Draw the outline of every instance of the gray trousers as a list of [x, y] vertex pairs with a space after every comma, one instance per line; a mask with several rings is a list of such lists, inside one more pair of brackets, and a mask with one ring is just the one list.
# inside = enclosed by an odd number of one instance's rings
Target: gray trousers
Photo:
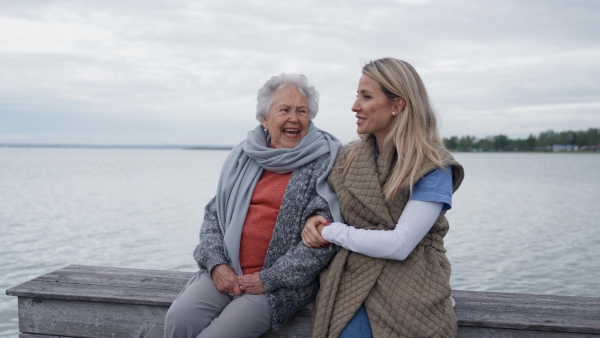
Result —
[[165, 317], [165, 338], [201, 338], [230, 337], [234, 338], [241, 337], [258, 337], [271, 328], [270, 312], [266, 295], [254, 295], [244, 294], [239, 297], [233, 297], [218, 291], [213, 281], [207, 274], [203, 274], [179, 295], [169, 309]]

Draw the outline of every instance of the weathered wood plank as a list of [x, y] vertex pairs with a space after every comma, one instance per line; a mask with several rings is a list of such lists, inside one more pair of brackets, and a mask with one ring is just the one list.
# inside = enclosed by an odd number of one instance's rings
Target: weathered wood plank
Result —
[[30, 281], [37, 282], [58, 282], [63, 283], [92, 285], [109, 286], [122, 286], [134, 288], [145, 288], [171, 290], [180, 290], [186, 285], [192, 274], [185, 273], [183, 276], [173, 276], [169, 277], [157, 276], [148, 276], [130, 275], [116, 276], [109, 273], [76, 273], [70, 272], [66, 273], [59, 270], [35, 278]]
[[[5, 294], [19, 296], [19, 317], [22, 338], [45, 337], [131, 336], [152, 337], [162, 337], [164, 315], [171, 303], [193, 274], [188, 272], [71, 265], [64, 268], [36, 278], [8, 290]], [[459, 325], [459, 338], [487, 337], [600, 337], [600, 298], [548, 296], [463, 291], [457, 290], [452, 293], [456, 301], [456, 313]], [[274, 338], [291, 337], [311, 337], [310, 310], [304, 310], [281, 330], [268, 332], [264, 337]]]
[[104, 266], [80, 265], [72, 264], [55, 271], [63, 271], [68, 272], [70, 271], [78, 273], [105, 273], [117, 276], [124, 276], [131, 275], [155, 277], [170, 277], [178, 275], [191, 275], [191, 272], [186, 272], [170, 270], [144, 269], [128, 268]]
[[555, 332], [509, 329], [498, 329], [482, 327], [471, 327], [459, 326], [459, 331], [458, 338], [596, 338], [599, 336], [595, 334], [575, 333]]
[[466, 291], [456, 290], [452, 292], [454, 296], [460, 297], [463, 304], [473, 304], [477, 306], [488, 304], [504, 304], [508, 306], [518, 306], [521, 308], [529, 307], [534, 308], [542, 304], [549, 309], [556, 308], [561, 308], [565, 306], [576, 308], [586, 308], [590, 306], [598, 304], [598, 297], [592, 297], [559, 296], [543, 295], [521, 294], [492, 292], [470, 291]]
[[19, 331], [34, 334], [46, 334], [59, 336], [80, 337], [121, 337], [158, 338], [163, 337], [164, 317], [168, 308], [163, 306], [157, 306], [78, 301], [26, 298], [19, 297]]
[[263, 338], [310, 338], [312, 335], [312, 325], [309, 311], [305, 310], [293, 317], [291, 321], [287, 323], [283, 327], [276, 331], [271, 330], [260, 337]]
[[466, 311], [459, 308], [455, 309], [458, 319], [459, 326], [475, 326], [492, 328], [513, 329], [524, 329], [540, 331], [567, 332], [592, 333], [598, 333], [598, 325], [593, 323], [589, 320], [583, 320], [572, 314], [564, 313], [564, 317], [548, 316], [541, 313], [536, 315], [532, 314], [506, 313], [499, 310], [494, 313], [490, 313], [487, 309]]
[[525, 329], [543, 331], [594, 333], [600, 332], [600, 298], [584, 297], [544, 296], [517, 294], [455, 291], [453, 295], [456, 300], [456, 311], [460, 326], [479, 326], [512, 329]]
[[7, 292], [8, 295], [16, 295], [20, 297], [38, 298], [45, 299], [79, 300], [93, 302], [106, 302], [132, 304], [169, 306], [176, 297], [179, 291], [171, 290], [109, 286], [74, 284], [54, 282], [36, 282], [30, 281], [11, 289], [11, 293]]
[[[158, 306], [123, 304], [47, 299], [26, 298], [19, 297], [19, 328], [21, 332], [33, 335], [49, 335], [57, 337], [129, 337], [152, 338], [163, 337], [164, 323], [164, 316], [169, 308], [165, 306]], [[263, 336], [263, 338], [298, 337], [311, 337], [310, 311], [304, 310], [283, 328], [277, 331], [271, 331]]]

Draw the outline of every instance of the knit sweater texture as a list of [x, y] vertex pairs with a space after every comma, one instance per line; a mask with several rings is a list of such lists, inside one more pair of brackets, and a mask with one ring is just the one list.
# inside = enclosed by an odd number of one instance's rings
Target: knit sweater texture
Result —
[[[373, 258], [343, 249], [338, 253], [328, 268], [320, 275], [321, 285], [313, 315], [313, 338], [338, 337], [359, 307], [365, 303], [374, 338], [393, 337], [456, 337], [458, 328], [451, 302], [450, 273], [450, 263], [446, 257], [443, 238], [450, 227], [443, 210], [429, 232], [404, 261]], [[360, 228], [392, 230], [409, 199], [409, 186], [402, 187], [393, 202], [386, 202], [383, 195], [385, 185], [398, 157], [394, 146], [384, 148], [376, 161], [375, 156], [375, 139], [371, 136], [359, 142], [360, 146], [346, 176], [339, 168], [344, 162], [350, 148], [346, 146], [341, 150], [335, 167], [330, 173], [329, 182], [339, 197], [343, 216], [347, 224]], [[460, 186], [464, 176], [463, 168], [446, 150], [440, 147], [443, 164], [452, 166], [454, 191]], [[419, 170], [421, 177], [435, 168], [434, 163], [426, 162]]]
[[[318, 275], [336, 254], [338, 248], [334, 244], [324, 248], [312, 249], [304, 246], [300, 237], [307, 218], [315, 214], [322, 215], [328, 219], [332, 219], [328, 204], [316, 191], [316, 180], [326, 171], [331, 155], [327, 154], [293, 171], [284, 195], [262, 270], [258, 273], [265, 288], [271, 314], [272, 328], [277, 329], [310, 302], [314, 300], [319, 288]], [[188, 285], [196, 279], [200, 274], [210, 272], [216, 265], [228, 263], [225, 256], [223, 235], [218, 224], [214, 197], [205, 208], [204, 219], [200, 232], [200, 242], [194, 252], [194, 257], [198, 265], [199, 269]]]

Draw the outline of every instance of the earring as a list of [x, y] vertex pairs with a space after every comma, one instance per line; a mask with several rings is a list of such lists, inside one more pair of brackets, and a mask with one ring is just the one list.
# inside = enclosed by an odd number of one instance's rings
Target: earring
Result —
[[264, 132], [267, 132], [268, 131], [267, 128], [264, 128]]
[[392, 116], [396, 116], [398, 114], [396, 112], [392, 112]]

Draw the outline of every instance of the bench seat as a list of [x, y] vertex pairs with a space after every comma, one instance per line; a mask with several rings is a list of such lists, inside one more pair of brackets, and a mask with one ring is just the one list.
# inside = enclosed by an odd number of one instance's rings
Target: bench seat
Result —
[[[121, 337], [158, 338], [163, 336], [164, 316], [172, 302], [191, 276], [190, 272], [133, 269], [77, 265], [71, 265], [38, 277], [7, 290], [5, 294], [18, 297], [18, 309], [20, 338], [85, 337]], [[552, 296], [466, 291], [455, 290], [452, 295], [456, 301], [456, 313], [459, 326], [459, 338], [498, 337], [600, 337], [600, 298], [585, 297]], [[285, 337], [311, 337], [310, 310], [304, 309], [280, 330], [266, 333], [264, 338]]]

